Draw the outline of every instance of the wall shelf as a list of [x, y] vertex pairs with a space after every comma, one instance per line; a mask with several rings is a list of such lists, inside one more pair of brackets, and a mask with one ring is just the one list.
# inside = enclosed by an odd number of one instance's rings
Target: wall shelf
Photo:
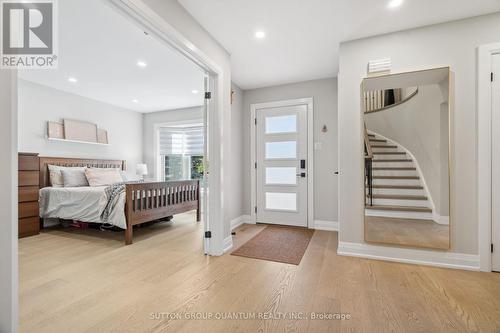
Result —
[[86, 144], [104, 146], [110, 146], [110, 144], [101, 143], [93, 142], [82, 141], [74, 140], [63, 139], [46, 137], [49, 141], [67, 142], [74, 143]]

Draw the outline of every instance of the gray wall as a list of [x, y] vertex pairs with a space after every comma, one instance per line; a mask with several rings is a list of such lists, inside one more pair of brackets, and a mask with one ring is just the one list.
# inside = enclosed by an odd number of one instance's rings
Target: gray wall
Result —
[[3, 161], [0, 165], [0, 207], [0, 332], [18, 332], [18, 245], [17, 236], [18, 232], [17, 221], [18, 210], [17, 205], [17, 103], [16, 71], [0, 70], [0, 149], [2, 153]]
[[363, 160], [362, 121], [359, 98], [361, 79], [366, 76], [367, 64], [369, 60], [391, 57], [393, 73], [433, 67], [450, 66], [454, 74], [454, 92], [455, 100], [452, 104], [451, 123], [451, 182], [450, 215], [452, 252], [478, 254], [477, 190], [476, 137], [476, 47], [482, 44], [500, 41], [500, 13], [475, 18], [342, 43], [340, 47], [339, 98], [339, 139], [340, 177], [339, 192], [341, 192], [339, 218], [340, 226], [339, 241], [344, 242], [363, 243]]
[[189, 108], [172, 110], [149, 113], [143, 114], [143, 160], [148, 166], [149, 173], [148, 178], [152, 178], [156, 179], [154, 160], [156, 152], [155, 151], [155, 136], [156, 136], [154, 128], [156, 124], [169, 123], [167, 122], [189, 121], [193, 121], [197, 122], [203, 119], [204, 116], [203, 107], [193, 107]]
[[[18, 125], [19, 141], [19, 152], [33, 152], [38, 153], [42, 156], [122, 159], [127, 161], [127, 173], [135, 176], [136, 165], [141, 162], [142, 154], [142, 114], [83, 97], [26, 81], [19, 80], [19, 121]], [[109, 146], [104, 146], [76, 143], [50, 141], [46, 139], [47, 121], [62, 121], [63, 118], [73, 119], [91, 122], [108, 131]]]
[[[337, 153], [338, 142], [337, 127], [337, 79], [331, 78], [270, 87], [244, 91], [243, 106], [245, 115], [243, 119], [243, 149], [245, 153], [243, 159], [243, 176], [244, 180], [243, 205], [243, 214], [250, 214], [250, 130], [252, 129], [250, 117], [250, 104], [301, 98], [314, 97], [314, 142], [322, 142], [322, 150], [314, 150], [314, 219], [319, 220], [336, 222], [338, 213], [337, 205], [338, 197], [338, 190], [337, 178], [334, 174], [337, 169], [338, 162]], [[328, 132], [324, 133], [321, 130], [324, 124], [328, 127]]]

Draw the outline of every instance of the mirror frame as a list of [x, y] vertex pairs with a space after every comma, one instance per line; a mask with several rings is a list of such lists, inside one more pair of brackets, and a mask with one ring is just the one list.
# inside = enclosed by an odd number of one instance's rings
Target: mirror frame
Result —
[[[448, 248], [439, 248], [415, 244], [397, 244], [393, 242], [383, 241], [375, 241], [367, 240], [367, 235], [365, 207], [365, 202], [364, 197], [366, 194], [365, 181], [365, 167], [362, 168], [363, 190], [363, 204], [362, 208], [363, 216], [363, 237], [365, 243], [377, 245], [388, 245], [399, 248], [405, 248], [422, 249], [440, 251], [450, 251], [452, 248], [452, 217], [453, 207], [451, 187], [452, 153], [452, 111], [454, 103], [453, 96], [453, 73], [450, 66], [443, 66], [441, 67], [427, 68], [419, 70], [406, 71], [393, 73], [386, 73], [379, 75], [368, 76], [363, 78], [360, 87], [360, 104], [361, 128], [363, 128], [365, 119], [364, 102], [363, 104], [366, 81], [377, 78], [381, 78], [400, 75], [406, 75], [414, 73], [420, 73], [433, 70], [446, 69], [448, 73], [448, 189], [449, 211], [448, 234]], [[365, 160], [364, 149], [363, 147], [361, 150], [363, 165]], [[364, 140], [360, 140], [363, 142], [364, 146]], [[403, 100], [407, 101], [408, 99]]]

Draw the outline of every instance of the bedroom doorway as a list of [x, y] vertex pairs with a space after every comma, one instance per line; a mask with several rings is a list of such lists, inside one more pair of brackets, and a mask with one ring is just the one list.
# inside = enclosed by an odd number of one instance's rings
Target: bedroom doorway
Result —
[[[155, 16], [148, 7], [133, 5], [128, 1], [81, 1], [59, 5], [59, 22], [66, 28], [59, 33], [59, 51], [65, 59], [57, 69], [42, 71], [20, 71], [17, 83], [18, 92], [19, 136], [18, 151], [37, 153], [40, 159], [49, 157], [79, 160], [80, 168], [95, 166], [91, 161], [112, 161], [122, 160], [120, 178], [123, 182], [148, 182], [176, 180], [195, 180], [201, 183], [203, 216], [199, 230], [199, 244], [205, 254], [222, 255], [222, 200], [217, 197], [222, 196], [220, 175], [222, 171], [220, 133], [218, 121], [221, 110], [219, 68], [176, 34], [154, 20]], [[179, 205], [186, 200], [197, 201], [195, 191], [178, 194], [179, 190], [172, 185], [173, 194], [164, 195], [170, 199], [161, 199], [160, 193], [168, 187], [147, 192], [150, 198], [146, 197], [148, 214], [131, 218], [131, 212], [122, 210], [116, 214], [108, 213], [102, 221], [101, 206], [89, 205], [95, 209], [84, 217], [78, 209], [48, 216], [52, 210], [45, 210], [43, 218], [73, 221], [75, 227], [87, 228], [91, 224], [107, 224], [125, 231], [125, 243], [132, 244], [132, 227], [143, 223], [167, 220], [172, 215], [183, 213], [180, 209], [161, 212], [162, 201], [174, 201], [168, 205]], [[182, 163], [182, 173], [176, 176], [161, 174], [152, 175], [153, 161], [149, 140], [153, 140], [153, 129], [142, 125], [145, 118], [159, 118], [169, 120], [173, 109], [183, 113], [187, 108], [195, 108], [201, 112], [196, 124], [184, 129], [185, 147], [196, 151], [183, 151], [181, 156], [163, 156], [162, 165], [173, 169], [176, 162]], [[103, 141], [98, 137], [94, 143], [90, 137], [83, 140], [66, 137], [69, 132], [65, 130], [66, 120], [77, 121], [105, 134]], [[91, 16], [94, 24], [85, 31], [78, 29]], [[34, 208], [22, 218], [36, 218], [38, 210]], [[35, 206], [36, 201], [22, 204], [21, 208]], [[51, 130], [53, 123], [64, 130], [58, 132]], [[212, 189], [214, 200], [208, 197], [209, 184]], [[90, 41], [84, 38], [90, 34], [97, 37]], [[38, 186], [41, 194], [42, 190], [41, 184], [26, 184], [34, 187]], [[186, 185], [177, 184], [182, 191], [186, 191]], [[213, 168], [208, 180], [210, 160]], [[123, 206], [130, 208], [131, 204], [127, 202]], [[221, 221], [212, 225], [209, 221]], [[213, 145], [219, 149], [209, 149]], [[70, 167], [66, 161], [64, 168]], [[101, 50], [98, 54], [92, 50]]]

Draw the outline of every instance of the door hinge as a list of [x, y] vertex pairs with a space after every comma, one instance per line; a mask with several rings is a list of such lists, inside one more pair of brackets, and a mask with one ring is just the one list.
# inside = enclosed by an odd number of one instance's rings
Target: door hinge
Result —
[[256, 161], [254, 165], [255, 169], [257, 169], [257, 165]]
[[255, 117], [254, 122], [256, 126], [257, 124], [257, 119]]
[[495, 252], [494, 251], [494, 246], [492, 242], [491, 247], [491, 253]]
[[205, 234], [205, 238], [211, 238], [212, 236], [211, 231], [206, 231]]
[[254, 210], [255, 208], [255, 213], [257, 213], [257, 206], [255, 206], [255, 207]]
[[494, 74], [495, 73], [491, 72], [491, 82], [494, 82]]
[[205, 99], [211, 99], [211, 92], [205, 92]]

